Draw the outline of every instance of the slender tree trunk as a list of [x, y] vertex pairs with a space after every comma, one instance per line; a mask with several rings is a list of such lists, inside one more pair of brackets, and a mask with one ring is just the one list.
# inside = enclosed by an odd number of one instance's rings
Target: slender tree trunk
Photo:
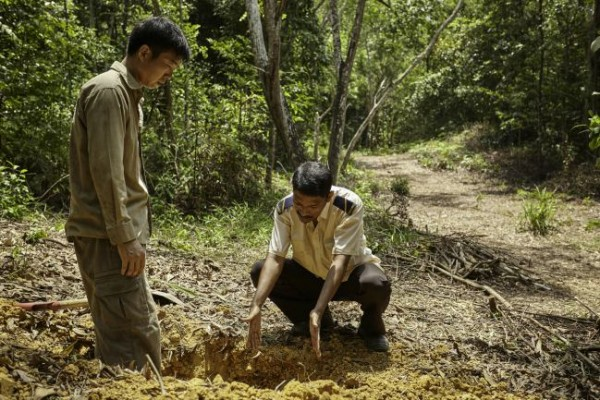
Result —
[[279, 70], [280, 66], [281, 38], [280, 34], [282, 13], [286, 3], [285, 0], [280, 2], [273, 0], [264, 0], [265, 29], [268, 48], [265, 44], [265, 39], [257, 0], [246, 0], [246, 8], [248, 16], [250, 36], [252, 42], [256, 65], [263, 88], [267, 105], [278, 135], [284, 146], [292, 165], [296, 167], [307, 159], [306, 154], [292, 119], [290, 111], [281, 87]]
[[[183, 123], [184, 135], [186, 135], [189, 128], [189, 108], [188, 104], [189, 92], [189, 85], [188, 80], [186, 75], [184, 86], [184, 102], [183, 119]], [[181, 24], [184, 20], [183, 11], [183, 0], [179, 0], [179, 21]]]
[[[366, 0], [358, 0], [356, 10], [353, 26], [345, 60], [341, 60], [338, 70], [338, 75], [335, 94], [332, 106], [332, 118], [328, 156], [328, 162], [333, 178], [333, 183], [337, 182], [339, 162], [339, 156], [343, 138], [347, 105], [348, 90], [352, 69], [359, 41]], [[335, 0], [331, 1], [335, 4]]]
[[[178, 146], [173, 125], [174, 116], [173, 115], [173, 103], [172, 86], [170, 80], [166, 84], [161, 87], [162, 95], [158, 103], [162, 103], [162, 107], [159, 106], [159, 110], [163, 116], [165, 123], [163, 135], [167, 137], [168, 145], [171, 155], [171, 160], [174, 172], [176, 177], [179, 178], [180, 176], [178, 165]], [[162, 9], [159, 0], [152, 0], [153, 10], [153, 15], [158, 16], [162, 15]]]
[[340, 29], [339, 14], [337, 4], [337, 0], [330, 0], [330, 19], [332, 32], [333, 54], [333, 58], [336, 76], [339, 74], [340, 67], [341, 63], [341, 42]]
[[544, 47], [545, 47], [544, 24], [545, 21], [544, 16], [544, 5], [543, 0], [538, 0], [538, 24], [539, 48], [540, 50], [537, 89], [537, 116], [538, 146], [539, 161], [542, 162], [545, 160], [544, 154], [546, 145], [546, 137], [545, 128], [546, 124], [544, 118], [544, 101], [543, 90], [544, 80], [545, 58], [545, 52]]
[[88, 0], [89, 16], [89, 27], [93, 29], [97, 28], [96, 27], [95, 8], [95, 1], [93, 0]]
[[129, 0], [124, 0], [123, 3], [123, 22], [121, 28], [122, 33], [125, 43], [125, 49], [127, 45], [128, 32], [129, 18]]
[[271, 189], [272, 185], [272, 177], [275, 166], [276, 146], [276, 139], [277, 137], [274, 126], [271, 122], [269, 130], [269, 144], [268, 159], [268, 163], [265, 176], [265, 184], [267, 189]]
[[361, 136], [375, 116], [380, 107], [384, 104], [387, 98], [392, 92], [410, 73], [419, 64], [430, 56], [441, 34], [446, 28], [458, 15], [460, 10], [463, 6], [465, 0], [459, 0], [450, 16], [441, 24], [434, 34], [425, 50], [415, 57], [409, 67], [391, 83], [387, 84], [385, 80], [381, 82], [377, 91], [373, 99], [373, 105], [369, 112], [355, 133], [347, 148], [340, 169], [343, 173], [350, 159], [350, 155]]
[[321, 135], [320, 130], [320, 126], [324, 117], [330, 112], [331, 108], [331, 106], [321, 114], [317, 112], [315, 117], [314, 134], [313, 158], [313, 160], [318, 161], [319, 159], [319, 150]]

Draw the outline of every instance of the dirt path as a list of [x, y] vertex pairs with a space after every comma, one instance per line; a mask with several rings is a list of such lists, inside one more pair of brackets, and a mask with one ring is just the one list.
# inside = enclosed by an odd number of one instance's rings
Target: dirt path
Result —
[[600, 204], [590, 200], [583, 201], [564, 198], [560, 199], [557, 212], [558, 230], [543, 238], [518, 229], [522, 203], [518, 196], [499, 184], [487, 181], [470, 172], [434, 171], [423, 168], [409, 154], [381, 156], [363, 156], [358, 159], [359, 164], [375, 172], [377, 176], [389, 180], [396, 176], [405, 176], [410, 182], [410, 199], [409, 214], [417, 228], [442, 235], [461, 233], [477, 236], [482, 243], [499, 248], [531, 260], [532, 266], [542, 279], [553, 286], [557, 295], [532, 299], [529, 293], [524, 297], [515, 293], [511, 301], [526, 304], [537, 310], [556, 313], [582, 315], [588, 312], [574, 297], [600, 313], [600, 231], [585, 231], [586, 224], [591, 218], [600, 218]]

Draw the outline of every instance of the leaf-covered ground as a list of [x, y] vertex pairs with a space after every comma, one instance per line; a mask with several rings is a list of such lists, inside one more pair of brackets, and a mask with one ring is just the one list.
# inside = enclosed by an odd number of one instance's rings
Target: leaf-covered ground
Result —
[[[386, 317], [391, 347], [389, 354], [369, 353], [355, 334], [360, 312], [355, 304], [336, 303], [332, 310], [337, 326], [331, 338], [323, 343], [323, 359], [316, 361], [308, 341], [288, 336], [289, 324], [272, 304], [265, 306], [263, 347], [257, 354], [244, 349], [246, 326], [239, 318], [245, 316], [253, 292], [248, 277], [250, 264], [264, 253], [264, 249], [250, 249], [226, 257], [178, 252], [153, 241], [149, 249], [148, 273], [153, 288], [176, 295], [186, 304], [160, 306], [163, 358], [161, 379], [150, 370], [140, 373], [104, 366], [93, 358], [93, 328], [86, 308], [53, 312], [27, 312], [15, 306], [16, 301], [69, 299], [83, 296], [73, 251], [55, 220], [24, 224], [0, 220], [0, 398], [81, 398], [104, 399], [154, 398], [177, 399], [230, 399], [592, 399], [599, 398], [600, 335], [598, 326], [600, 258], [597, 235], [584, 230], [586, 219], [600, 215], [597, 202], [565, 203], [558, 232], [544, 239], [516, 230], [520, 204], [516, 197], [476, 181], [464, 173], [433, 172], [420, 168], [413, 160], [396, 156], [362, 159], [366, 166], [382, 173], [381, 182], [402, 174], [411, 180], [410, 213], [421, 250], [427, 248], [429, 252], [400, 249], [384, 256], [385, 267], [393, 282], [393, 296]], [[470, 281], [494, 290], [498, 297], [469, 285]], [[467, 283], [458, 281], [442, 271], [464, 278]], [[384, 192], [379, 201], [390, 201]]]

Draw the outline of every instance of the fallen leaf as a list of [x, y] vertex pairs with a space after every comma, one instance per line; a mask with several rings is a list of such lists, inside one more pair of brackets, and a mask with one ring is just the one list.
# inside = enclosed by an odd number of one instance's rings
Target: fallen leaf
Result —
[[57, 394], [55, 390], [50, 388], [36, 387], [36, 388], [33, 395], [32, 400], [41, 400], [49, 396]]

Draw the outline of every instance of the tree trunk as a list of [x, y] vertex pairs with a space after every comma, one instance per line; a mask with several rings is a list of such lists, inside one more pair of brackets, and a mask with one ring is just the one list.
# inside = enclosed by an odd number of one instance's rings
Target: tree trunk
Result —
[[314, 161], [319, 161], [319, 150], [321, 134], [320, 133], [320, 126], [324, 117], [328, 114], [332, 107], [330, 107], [321, 114], [317, 112], [315, 117], [314, 134], [313, 158]]
[[269, 140], [268, 161], [268, 165], [266, 171], [265, 178], [265, 182], [266, 188], [270, 190], [272, 187], [272, 177], [275, 166], [276, 146], [276, 140], [275, 127], [271, 122], [269, 130]]
[[[340, 64], [338, 70], [336, 89], [332, 106], [332, 118], [328, 156], [328, 162], [333, 178], [333, 183], [337, 182], [340, 149], [343, 141], [343, 133], [345, 124], [346, 110], [349, 83], [360, 36], [366, 0], [358, 0], [356, 10], [353, 26], [345, 60], [340, 60]], [[334, 19], [332, 15], [332, 23], [336, 23]], [[337, 1], [331, 0], [332, 5]]]
[[285, 6], [285, 0], [280, 3], [274, 0], [264, 0], [264, 8], [266, 37], [268, 45], [268, 50], [265, 44], [265, 39], [257, 0], [246, 0], [246, 8], [248, 16], [250, 36], [252, 42], [256, 65], [263, 88], [268, 109], [280, 139], [294, 168], [298, 166], [307, 159], [304, 148], [294, 125], [288, 105], [282, 91], [279, 72], [280, 62], [281, 38], [280, 34], [282, 13]]
[[[171, 154], [171, 160], [176, 178], [179, 179], [180, 175], [178, 165], [178, 146], [173, 125], [173, 99], [171, 82], [169, 81], [161, 87], [162, 99], [159, 99], [159, 103], [162, 107], [159, 106], [159, 112], [163, 115], [165, 123], [163, 136], [167, 136], [168, 144], [167, 144]], [[153, 16], [162, 16], [162, 11], [159, 0], [152, 0], [153, 10]], [[124, 3], [127, 4], [128, 0]]]
[[91, 29], [95, 29], [96, 27], [95, 8], [95, 2], [94, 0], [90, 0], [88, 1], [89, 11], [89, 26]]
[[442, 32], [457, 16], [464, 3], [464, 0], [459, 0], [452, 13], [440, 26], [433, 35], [426, 49], [414, 58], [410, 66], [404, 72], [388, 85], [383, 79], [373, 99], [373, 105], [368, 114], [355, 133], [349, 144], [339, 171], [344, 172], [350, 158], [350, 155], [361, 136], [375, 116], [380, 107], [385, 103], [385, 101], [394, 88], [398, 86], [419, 63], [428, 58], [433, 51], [434, 47]]
[[332, 32], [333, 54], [333, 58], [336, 76], [340, 73], [339, 72], [341, 61], [341, 40], [340, 36], [339, 15], [337, 5], [337, 0], [330, 0], [330, 19]]
[[544, 49], [545, 45], [544, 26], [544, 7], [543, 0], [538, 0], [538, 33], [539, 43], [538, 48], [540, 48], [537, 89], [537, 120], [538, 142], [538, 154], [540, 163], [544, 163], [545, 159], [544, 154], [546, 145], [546, 141], [544, 111], [544, 100], [543, 91], [544, 79], [545, 57], [545, 53]]

